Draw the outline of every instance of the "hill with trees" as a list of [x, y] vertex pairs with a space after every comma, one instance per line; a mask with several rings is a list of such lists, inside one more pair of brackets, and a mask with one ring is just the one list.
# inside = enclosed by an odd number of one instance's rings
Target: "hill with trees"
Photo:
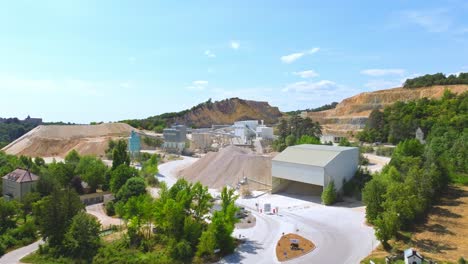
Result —
[[231, 98], [223, 100], [212, 102], [211, 99], [186, 110], [178, 112], [167, 113], [139, 120], [135, 119], [120, 121], [137, 128], [159, 132], [163, 129], [175, 123], [182, 124], [195, 128], [210, 127], [214, 124], [231, 124], [236, 121], [253, 119], [254, 120], [264, 120], [265, 124], [275, 124], [282, 115], [277, 107], [272, 107], [266, 102], [262, 102], [247, 100], [236, 98]]

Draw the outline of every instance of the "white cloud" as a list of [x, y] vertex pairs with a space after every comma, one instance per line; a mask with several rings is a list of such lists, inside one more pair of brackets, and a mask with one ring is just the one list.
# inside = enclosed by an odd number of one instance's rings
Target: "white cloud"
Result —
[[236, 50], [240, 48], [240, 42], [238, 41], [234, 41], [234, 40], [230, 42], [230, 47], [235, 50]]
[[362, 74], [370, 76], [377, 76], [394, 75], [402, 75], [406, 72], [405, 71], [404, 69], [365, 69], [367, 70], [362, 70], [361, 73]]
[[319, 76], [320, 75], [313, 70], [304, 70], [306, 71], [294, 72], [293, 71], [293, 75], [300, 76], [302, 78], [311, 78]]
[[319, 51], [321, 49], [317, 47], [316, 47], [311, 49], [306, 53], [311, 54], [313, 54]]
[[211, 58], [215, 58], [216, 56], [211, 50], [206, 50], [204, 53], [207, 57]]
[[452, 16], [448, 9], [427, 9], [425, 10], [418, 10], [404, 11], [401, 13], [404, 20], [410, 23], [417, 25], [430, 32], [444, 32], [448, 31], [451, 27], [453, 22], [452, 21]]
[[201, 91], [205, 90], [207, 85], [208, 85], [208, 81], [202, 80], [196, 80], [191, 83], [193, 84], [187, 87], [188, 90], [197, 91]]
[[289, 64], [304, 56], [305, 54], [301, 52], [302, 53], [294, 53], [287, 55], [283, 56], [280, 58], [283, 63], [285, 63]]
[[309, 50], [301, 52], [294, 53], [287, 55], [281, 56], [280, 59], [283, 63], [290, 64], [306, 55], [310, 55], [316, 53], [321, 49], [317, 47], [316, 47]]
[[312, 82], [302, 81], [289, 84], [281, 91], [286, 92], [294, 92], [307, 93], [314, 92], [322, 90], [334, 90], [340, 87], [333, 81], [326, 80], [322, 80], [317, 82]]

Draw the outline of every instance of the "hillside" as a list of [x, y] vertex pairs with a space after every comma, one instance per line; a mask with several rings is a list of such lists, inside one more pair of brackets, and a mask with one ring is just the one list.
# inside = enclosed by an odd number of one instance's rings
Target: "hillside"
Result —
[[307, 116], [322, 124], [324, 134], [330, 134], [345, 135], [349, 132], [356, 132], [363, 128], [370, 113], [373, 109], [381, 109], [398, 101], [409, 101], [424, 98], [438, 98], [442, 97], [444, 90], [447, 89], [456, 94], [460, 94], [468, 90], [468, 85], [442, 85], [436, 86], [409, 89], [405, 88], [398, 88], [388, 89], [371, 92], [365, 92], [343, 100], [333, 109], [317, 112], [308, 112]]
[[185, 125], [199, 128], [204, 127], [211, 127], [212, 124], [231, 124], [236, 121], [249, 119], [262, 120], [267, 124], [275, 124], [282, 115], [277, 107], [272, 107], [266, 102], [253, 101], [236, 98], [231, 98], [220, 101], [212, 102], [209, 100], [190, 109], [175, 113], [168, 113], [139, 120], [126, 120], [122, 121], [132, 126], [149, 130], [160, 130], [164, 127], [169, 126], [174, 123], [185, 124]]
[[127, 137], [134, 128], [127, 124], [119, 123], [107, 123], [109, 124], [91, 125], [50, 125], [46, 126], [42, 125], [35, 128], [3, 148], [2, 150], [8, 154], [17, 155], [24, 155], [34, 157], [64, 157], [67, 153], [73, 149], [77, 150], [81, 155], [104, 155], [109, 140]]

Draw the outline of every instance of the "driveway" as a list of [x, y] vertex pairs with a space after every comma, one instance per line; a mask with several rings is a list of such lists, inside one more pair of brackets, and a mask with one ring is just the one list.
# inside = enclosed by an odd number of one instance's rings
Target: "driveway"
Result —
[[[296, 233], [314, 242], [316, 249], [307, 255], [288, 261], [288, 263], [342, 263], [355, 264], [368, 255], [378, 245], [373, 228], [365, 225], [365, 209], [359, 202], [348, 202], [329, 207], [319, 204], [315, 198], [305, 199], [305, 197], [290, 197], [279, 194], [267, 194], [259, 198], [239, 199], [238, 204], [250, 209], [257, 219], [256, 226], [250, 229], [235, 229], [234, 237], [245, 236], [245, 242], [238, 247], [235, 253], [224, 258], [220, 263], [244, 263], [248, 264], [273, 263], [279, 263], [276, 257], [275, 247], [277, 242], [283, 233]], [[255, 202], [259, 204], [261, 209], [264, 203], [270, 203], [272, 208], [279, 207], [279, 214], [275, 215], [256, 212]]]
[[108, 216], [105, 212], [104, 208], [103, 203], [98, 203], [100, 204], [97, 204], [86, 206], [86, 212], [96, 217], [100, 222], [103, 227], [108, 227], [111, 225], [121, 225], [122, 223], [121, 219]]

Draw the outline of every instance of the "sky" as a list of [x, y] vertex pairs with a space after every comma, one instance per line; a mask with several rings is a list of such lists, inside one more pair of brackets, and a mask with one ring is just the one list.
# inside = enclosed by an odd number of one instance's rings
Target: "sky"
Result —
[[468, 71], [468, 1], [462, 0], [445, 1], [415, 0], [369, 1], [249, 1], [139, 1], [81, 0], [6, 1], [0, 0], [0, 117], [41, 117], [46, 121], [60, 121], [82, 123], [140, 118], [186, 109], [209, 99], [218, 100], [233, 97], [254, 100], [266, 101], [284, 111], [313, 108], [363, 92], [396, 87], [406, 79], [424, 74], [440, 72], [448, 74]]

